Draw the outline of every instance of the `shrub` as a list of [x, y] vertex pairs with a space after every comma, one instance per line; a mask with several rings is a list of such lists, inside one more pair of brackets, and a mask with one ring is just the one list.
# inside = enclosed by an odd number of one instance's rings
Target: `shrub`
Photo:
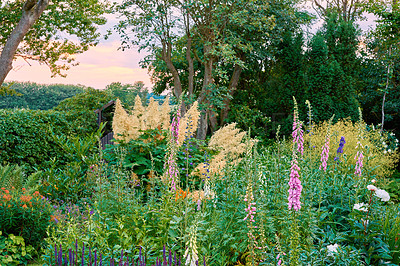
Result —
[[31, 253], [35, 250], [30, 246], [26, 246], [23, 237], [11, 234], [6, 237], [2, 236], [2, 231], [0, 231], [0, 263], [3, 265], [19, 265], [23, 264], [26, 265], [30, 259], [32, 259]]
[[[390, 177], [399, 158], [399, 154], [394, 150], [386, 151], [385, 143], [387, 142], [388, 134], [380, 134], [380, 131], [372, 128], [368, 129], [365, 123], [353, 123], [348, 118], [337, 122], [330, 127], [331, 136], [330, 140], [331, 146], [329, 154], [329, 160], [333, 163], [332, 166], [338, 167], [348, 173], [354, 173], [354, 166], [356, 162], [356, 155], [358, 150], [363, 149], [365, 158], [364, 161], [364, 168], [370, 180], [375, 176], [382, 177]], [[306, 151], [306, 156], [311, 156], [318, 160], [323, 146], [325, 142], [326, 134], [329, 126], [329, 122], [324, 122], [313, 127], [305, 137], [305, 144], [311, 147]], [[345, 140], [345, 143], [342, 154], [337, 152], [342, 136]], [[359, 141], [361, 144], [357, 145]]]
[[27, 192], [25, 188], [18, 190], [14, 188], [9, 189], [1, 188], [0, 193], [0, 230], [7, 236], [11, 235], [22, 236], [24, 239], [27, 245], [31, 245], [36, 249], [42, 248], [43, 240], [46, 236], [46, 230], [52, 222], [51, 220], [52, 210], [50, 203], [42, 196], [37, 191], [32, 194]]
[[22, 110], [14, 109], [16, 110], [0, 110], [0, 162], [6, 162], [19, 165], [25, 168], [28, 173], [34, 172], [37, 169], [43, 169], [50, 166], [49, 159], [57, 157], [57, 164], [61, 165], [65, 164], [67, 159], [53, 139], [52, 132], [58, 135], [77, 136], [87, 135], [97, 129], [95, 113], [81, 112], [82, 113], [70, 112], [42, 111]]

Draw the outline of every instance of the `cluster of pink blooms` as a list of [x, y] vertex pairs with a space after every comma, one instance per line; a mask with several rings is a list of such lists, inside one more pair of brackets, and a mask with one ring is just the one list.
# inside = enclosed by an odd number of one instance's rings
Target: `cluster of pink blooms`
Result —
[[321, 154], [321, 163], [322, 163], [319, 168], [319, 170], [323, 169], [325, 173], [327, 169], [327, 163], [329, 155], [329, 144], [330, 140], [328, 136], [326, 139], [326, 141]]
[[300, 198], [302, 189], [301, 181], [299, 179], [299, 171], [300, 169], [298, 165], [297, 158], [297, 152], [300, 152], [303, 156], [304, 145], [303, 147], [304, 141], [303, 136], [302, 123], [298, 119], [297, 107], [295, 107], [294, 115], [293, 130], [292, 134], [294, 145], [293, 154], [293, 158], [291, 164], [291, 168], [289, 184], [289, 188], [288, 207], [290, 211], [292, 208], [296, 211], [300, 210], [301, 206]]
[[298, 116], [296, 110], [294, 116], [293, 130], [292, 134], [293, 140], [295, 147], [297, 146], [297, 151], [300, 152], [301, 155], [303, 155], [304, 149], [304, 141], [303, 134], [302, 125], [301, 121], [298, 120]]
[[353, 174], [360, 176], [361, 176], [363, 164], [363, 160], [364, 156], [362, 151], [358, 151], [355, 157], [356, 162], [355, 169], [355, 173]]
[[301, 181], [299, 179], [299, 174], [298, 172], [300, 169], [297, 162], [296, 158], [293, 158], [291, 165], [291, 170], [289, 184], [289, 189], [288, 206], [289, 210], [293, 208], [296, 211], [300, 210], [301, 206], [300, 198], [302, 189]]
[[252, 206], [257, 204], [254, 201], [253, 193], [252, 193], [251, 189], [248, 189], [248, 193], [247, 191], [246, 196], [244, 200], [244, 201], [248, 202], [248, 207], [245, 209], [247, 213], [246, 217], [242, 220], [244, 221], [248, 219], [248, 217], [250, 222], [255, 222], [254, 217], [254, 216], [256, 213], [256, 207]]

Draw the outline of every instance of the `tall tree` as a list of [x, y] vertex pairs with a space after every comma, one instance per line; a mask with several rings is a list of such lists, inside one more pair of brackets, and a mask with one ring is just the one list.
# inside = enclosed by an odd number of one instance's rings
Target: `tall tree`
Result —
[[[171, 76], [173, 81], [174, 95], [179, 98], [183, 91], [189, 97], [196, 97], [203, 109], [197, 137], [205, 138], [209, 124], [213, 131], [219, 123], [216, 111], [218, 107], [226, 112], [230, 102], [229, 97], [236, 90], [241, 71], [245, 66], [244, 54], [254, 49], [255, 45], [260, 45], [262, 39], [265, 45], [266, 33], [274, 26], [273, 19], [268, 12], [269, 1], [261, 0], [243, 1], [245, 0], [225, 1], [202, 0], [160, 1], [125, 0], [117, 9], [125, 19], [120, 22], [118, 29], [122, 36], [122, 44], [124, 48], [132, 45], [140, 45], [141, 48], [150, 50], [153, 61], [162, 60]], [[187, 80], [188, 88], [183, 88], [180, 74], [174, 62], [173, 54], [178, 54], [176, 43], [183, 38], [186, 42], [185, 51], [185, 57], [179, 57], [184, 59], [188, 72]], [[200, 64], [202, 73], [202, 85], [200, 91], [195, 91], [196, 78], [194, 69], [196, 62]], [[226, 95], [218, 100], [219, 106], [215, 106], [217, 101], [211, 99], [216, 95]], [[226, 80], [224, 86], [218, 86], [217, 81]], [[132, 39], [132, 31], [137, 39]], [[226, 114], [222, 113], [220, 118], [226, 117]], [[228, 92], [222, 94], [220, 89]], [[225, 70], [229, 65], [230, 71]], [[221, 66], [226, 67], [223, 72]], [[198, 41], [196, 46], [194, 40]]]
[[[1, 19], [0, 30], [0, 47], [1, 51], [0, 60], [0, 85], [3, 83], [7, 75], [12, 68], [12, 64], [14, 59], [21, 57], [27, 60], [35, 60], [48, 65], [53, 75], [63, 75], [62, 71], [68, 69], [70, 65], [74, 60], [73, 54], [85, 52], [91, 46], [96, 45], [99, 34], [96, 26], [105, 24], [106, 20], [102, 16], [107, 10], [107, 3], [100, 0], [55, 0], [51, 1], [47, 0], [10, 0], [0, 2], [0, 15]], [[70, 40], [71, 36], [75, 36], [74, 40]], [[64, 64], [58, 64], [60, 60]]]
[[397, 0], [388, 1], [382, 0], [374, 1], [370, 0], [366, 6], [368, 11], [372, 13], [378, 18], [376, 28], [372, 33], [373, 45], [375, 46], [372, 53], [377, 62], [385, 66], [386, 70], [384, 76], [382, 74], [384, 87], [379, 88], [383, 93], [381, 111], [381, 132], [384, 128], [385, 118], [385, 105], [386, 97], [392, 86], [394, 78], [393, 76], [394, 62], [400, 57], [400, 7]]
[[321, 17], [325, 17], [333, 12], [338, 14], [345, 21], [354, 21], [362, 16], [362, 13], [364, 9], [364, 4], [369, 0], [311, 0], [314, 8], [318, 13]]

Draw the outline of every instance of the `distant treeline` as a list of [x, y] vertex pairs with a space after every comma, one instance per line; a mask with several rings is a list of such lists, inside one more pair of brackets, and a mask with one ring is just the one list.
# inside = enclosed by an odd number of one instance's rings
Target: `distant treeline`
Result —
[[[51, 109], [59, 104], [63, 100], [69, 98], [78, 94], [84, 92], [86, 87], [78, 85], [74, 85], [54, 84], [48, 85], [40, 84], [29, 82], [13, 82], [10, 88], [16, 91], [19, 95], [8, 96], [4, 97], [0, 97], [0, 109], [15, 108], [24, 108], [34, 110], [47, 110]], [[6, 86], [11, 84], [7, 83]]]

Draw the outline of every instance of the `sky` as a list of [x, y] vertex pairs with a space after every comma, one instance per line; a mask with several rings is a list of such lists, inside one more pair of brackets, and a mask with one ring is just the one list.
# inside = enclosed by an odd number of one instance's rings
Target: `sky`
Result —
[[[132, 84], [138, 81], [143, 81], [147, 88], [151, 88], [152, 86], [147, 70], [140, 67], [139, 63], [146, 55], [144, 52], [140, 53], [135, 49], [131, 49], [123, 51], [118, 49], [120, 45], [119, 36], [114, 34], [106, 40], [102, 39], [97, 46], [91, 48], [82, 54], [76, 55], [76, 62], [80, 62], [78, 66], [72, 66], [68, 71], [64, 72], [67, 76], [66, 78], [60, 77], [51, 78], [51, 73], [48, 66], [39, 63], [35, 61], [29, 61], [29, 64], [20, 58], [13, 62], [13, 68], [7, 76], [6, 81], [19, 81], [23, 82], [28, 81], [43, 84], [52, 84], [56, 83], [67, 84], [79, 84], [99, 89], [103, 89], [109, 84], [113, 82], [121, 82], [123, 85], [128, 83]], [[103, 35], [114, 25], [116, 24], [117, 20], [115, 16], [107, 16], [108, 23], [100, 27], [99, 30]]]
[[[98, 89], [103, 89], [109, 84], [113, 82], [120, 82], [124, 84], [128, 83], [132, 84], [138, 81], [143, 81], [146, 86], [151, 89], [152, 85], [147, 70], [140, 67], [139, 63], [146, 55], [144, 52], [140, 53], [135, 49], [131, 49], [123, 51], [118, 49], [120, 44], [118, 35], [114, 34], [107, 40], [101, 40], [97, 46], [91, 48], [82, 54], [76, 55], [76, 62], [80, 62], [78, 66], [73, 66], [66, 72], [67, 76], [66, 78], [61, 77], [51, 78], [51, 74], [48, 66], [40, 64], [34, 61], [29, 61], [29, 64], [22, 59], [17, 59], [13, 64], [13, 68], [7, 76], [6, 81], [27, 81], [45, 84], [52, 84], [56, 83], [67, 84], [78, 84], [91, 87]], [[104, 33], [117, 22], [116, 16], [111, 16], [108, 23], [100, 28], [100, 32]], [[361, 29], [366, 30], [371, 23], [371, 17], [366, 21], [361, 22]], [[323, 23], [316, 23], [314, 27], [318, 27]]]

